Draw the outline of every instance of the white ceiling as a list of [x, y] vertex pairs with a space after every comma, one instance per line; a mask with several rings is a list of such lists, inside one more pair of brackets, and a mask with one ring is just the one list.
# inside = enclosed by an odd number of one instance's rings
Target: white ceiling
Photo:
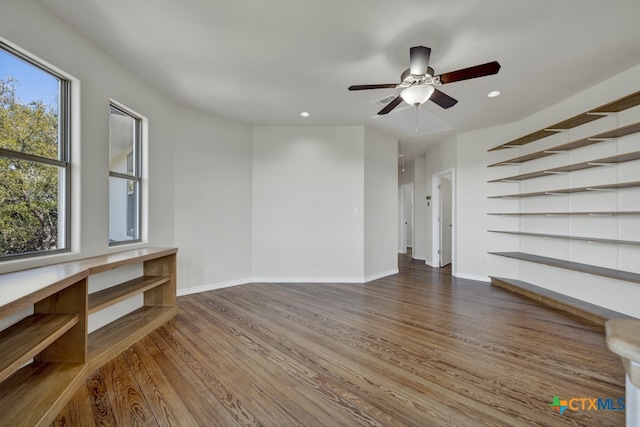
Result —
[[[640, 0], [365, 0], [40, 0], [43, 4], [154, 87], [179, 103], [250, 124], [271, 125], [366, 125], [395, 135], [405, 140], [405, 161], [421, 155], [427, 148], [453, 134], [453, 130], [422, 137], [401, 136], [400, 132], [371, 118], [380, 109], [371, 102], [400, 91], [392, 89], [350, 92], [346, 88], [352, 84], [397, 83], [409, 62], [409, 47], [419, 45], [432, 47], [430, 65], [439, 74], [496, 60], [503, 66], [497, 75], [443, 85], [440, 89], [460, 102], [447, 111], [430, 102], [422, 106], [460, 132], [516, 121], [640, 63]], [[502, 90], [502, 96], [490, 99], [485, 96], [490, 90]], [[311, 112], [310, 118], [300, 118], [301, 110]]]

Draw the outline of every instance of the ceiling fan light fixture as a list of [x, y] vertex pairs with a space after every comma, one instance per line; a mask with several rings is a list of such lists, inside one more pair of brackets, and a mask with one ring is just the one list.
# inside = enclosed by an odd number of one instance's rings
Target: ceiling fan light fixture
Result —
[[433, 93], [435, 89], [432, 85], [417, 85], [406, 88], [402, 91], [400, 95], [402, 99], [406, 102], [411, 105], [420, 105], [427, 101]]

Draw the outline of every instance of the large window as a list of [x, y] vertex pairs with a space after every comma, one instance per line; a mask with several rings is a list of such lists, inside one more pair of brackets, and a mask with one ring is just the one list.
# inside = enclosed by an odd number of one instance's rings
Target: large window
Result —
[[69, 250], [70, 234], [70, 173], [69, 108], [70, 82], [60, 75], [37, 61], [0, 42], [0, 260]]
[[116, 244], [140, 241], [141, 201], [140, 193], [141, 181], [141, 119], [122, 107], [111, 104], [109, 118], [110, 138], [109, 177], [109, 244]]

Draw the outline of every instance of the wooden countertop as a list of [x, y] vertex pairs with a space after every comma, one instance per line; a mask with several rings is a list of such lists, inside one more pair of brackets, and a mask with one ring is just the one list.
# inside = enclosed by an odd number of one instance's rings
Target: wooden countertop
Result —
[[627, 375], [634, 386], [640, 388], [640, 319], [612, 319], [606, 322], [606, 341], [608, 346], [611, 351], [619, 355], [623, 360]]
[[2, 274], [0, 276], [0, 316], [5, 316], [57, 292], [70, 284], [90, 275], [109, 270], [128, 264], [139, 263], [161, 256], [176, 253], [177, 248], [144, 248], [119, 252], [73, 261]]

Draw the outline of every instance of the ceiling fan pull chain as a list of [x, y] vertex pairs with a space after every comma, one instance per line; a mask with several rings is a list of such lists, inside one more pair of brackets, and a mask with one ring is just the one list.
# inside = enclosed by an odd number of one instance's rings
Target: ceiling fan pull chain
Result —
[[415, 125], [415, 132], [418, 133], [418, 104], [416, 104], [415, 107], [415, 118], [416, 116]]

